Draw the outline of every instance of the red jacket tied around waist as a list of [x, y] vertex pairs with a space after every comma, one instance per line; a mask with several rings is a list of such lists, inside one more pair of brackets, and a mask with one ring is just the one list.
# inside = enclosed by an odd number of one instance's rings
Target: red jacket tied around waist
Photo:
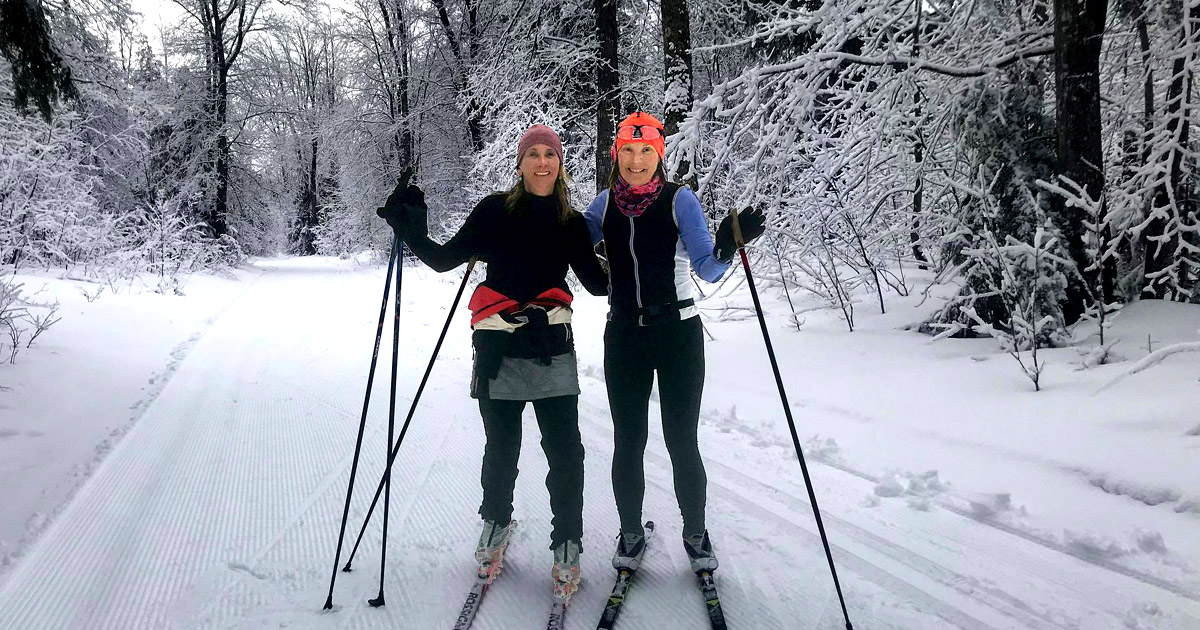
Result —
[[548, 310], [556, 307], [569, 308], [574, 297], [568, 291], [555, 287], [542, 292], [529, 302], [522, 304], [482, 284], [476, 287], [469, 301], [468, 307], [472, 312], [471, 325], [474, 326], [483, 320], [494, 315], [507, 316], [522, 310], [529, 306], [539, 306]]

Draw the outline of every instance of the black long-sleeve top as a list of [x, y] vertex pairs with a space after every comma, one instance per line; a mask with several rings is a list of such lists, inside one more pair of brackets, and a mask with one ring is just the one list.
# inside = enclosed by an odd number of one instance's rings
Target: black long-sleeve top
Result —
[[405, 242], [423, 262], [438, 272], [448, 271], [476, 256], [488, 265], [484, 285], [519, 302], [528, 302], [541, 293], [555, 287], [569, 290], [565, 279], [568, 266], [572, 268], [586, 290], [594, 295], [607, 295], [608, 276], [595, 257], [585, 219], [575, 212], [564, 222], [560, 221], [556, 197], [527, 195], [524, 205], [511, 212], [505, 207], [506, 194], [500, 193], [487, 196], [476, 205], [456, 234], [441, 246], [424, 235], [411, 237]]

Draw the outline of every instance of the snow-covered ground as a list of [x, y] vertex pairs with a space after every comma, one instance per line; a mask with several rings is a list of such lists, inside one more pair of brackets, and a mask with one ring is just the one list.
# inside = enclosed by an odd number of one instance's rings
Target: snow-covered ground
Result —
[[[466, 395], [471, 351], [465, 313], [459, 312], [403, 446], [392, 489], [384, 608], [365, 604], [378, 591], [381, 518], [374, 518], [350, 573], [339, 573], [334, 611], [322, 612], [352, 457], [385, 269], [324, 258], [261, 260], [227, 278], [195, 277], [183, 297], [125, 291], [89, 302], [79, 290], [96, 286], [42, 275], [17, 276], [38, 301], [60, 300], [63, 320], [0, 372], [0, 541], [0, 629], [277, 628], [450, 628], [471, 581], [482, 438], [476, 406]], [[1125, 361], [1083, 370], [1081, 353], [1095, 344], [1048, 352], [1042, 392], [1035, 392], [1014, 361], [988, 340], [937, 340], [903, 330], [939, 304], [890, 294], [885, 316], [864, 295], [853, 334], [828, 309], [807, 312], [800, 332], [789, 325], [783, 293], [767, 292], [769, 323], [855, 628], [888, 629], [1200, 629], [1200, 354], [1183, 354], [1103, 389], [1154, 347], [1200, 339], [1200, 307], [1142, 301], [1125, 309], [1109, 332]], [[756, 322], [747, 310], [707, 321], [707, 386], [700, 433], [710, 479], [709, 524], [722, 565], [716, 577], [732, 628], [840, 628], [844, 625]], [[602, 377], [603, 300], [580, 295], [576, 304], [576, 334], [582, 374], [581, 426], [587, 450], [584, 585], [571, 604], [567, 628], [594, 628], [613, 578], [608, 559], [617, 525], [609, 481], [611, 429]], [[541, 628], [550, 603], [546, 468], [529, 410], [516, 501], [518, 534], [474, 627], [484, 630]], [[646, 512], [660, 527], [617, 627], [630, 630], [705, 627], [703, 602], [686, 567], [665, 447], [653, 435], [648, 451]], [[398, 414], [402, 419], [444, 319], [459, 277], [407, 266], [404, 275]], [[391, 324], [385, 335], [347, 540], [348, 553], [384, 464]], [[719, 290], [706, 306], [750, 304], [744, 287]]]

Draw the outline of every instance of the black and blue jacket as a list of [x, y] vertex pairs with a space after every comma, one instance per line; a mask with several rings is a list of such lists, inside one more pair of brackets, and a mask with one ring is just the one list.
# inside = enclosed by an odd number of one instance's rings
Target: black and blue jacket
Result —
[[710, 283], [718, 281], [731, 266], [717, 260], [713, 252], [713, 242], [698, 198], [687, 186], [666, 182], [656, 201], [639, 216], [628, 217], [617, 208], [610, 190], [602, 191], [588, 207], [585, 216], [593, 244], [604, 241], [609, 270], [609, 319], [645, 325], [666, 321], [677, 321], [698, 315], [689, 269]]

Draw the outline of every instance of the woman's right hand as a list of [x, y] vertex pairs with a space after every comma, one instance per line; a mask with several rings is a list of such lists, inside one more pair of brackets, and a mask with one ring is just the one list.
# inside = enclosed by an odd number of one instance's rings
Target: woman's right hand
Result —
[[377, 215], [384, 219], [400, 237], [423, 236], [427, 234], [427, 207], [424, 197], [424, 192], [416, 185], [411, 183], [412, 169], [406, 169], [397, 180], [396, 186], [385, 202], [384, 206], [377, 209]]

